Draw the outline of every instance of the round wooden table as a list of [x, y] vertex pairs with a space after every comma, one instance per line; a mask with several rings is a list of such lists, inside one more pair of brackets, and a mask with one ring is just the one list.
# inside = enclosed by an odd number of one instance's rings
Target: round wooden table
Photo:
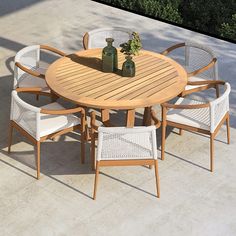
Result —
[[184, 68], [172, 59], [157, 53], [141, 50], [139, 55], [133, 57], [136, 67], [136, 77], [122, 77], [121, 72], [122, 64], [126, 57], [118, 51], [118, 66], [119, 70], [115, 73], [105, 73], [101, 71], [101, 67], [102, 63], [101, 59], [102, 49], [91, 49], [89, 50], [79, 51], [75, 53], [59, 59], [50, 65], [46, 73], [46, 81], [51, 90], [57, 95], [82, 106], [102, 109], [103, 121], [109, 119], [108, 114], [108, 109], [124, 110], [128, 110], [127, 116], [127, 125], [132, 126], [134, 121], [133, 117], [135, 108], [143, 108], [162, 103], [172, 99], [183, 91], [187, 83], [187, 74]]

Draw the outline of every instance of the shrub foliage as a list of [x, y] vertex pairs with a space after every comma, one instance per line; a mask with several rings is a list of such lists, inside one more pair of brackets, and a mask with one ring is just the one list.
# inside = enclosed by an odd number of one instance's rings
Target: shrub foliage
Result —
[[108, 3], [110, 5], [120, 7], [140, 13], [172, 22], [180, 24], [187, 27], [220, 36], [236, 41], [236, 0], [101, 0], [100, 2]]

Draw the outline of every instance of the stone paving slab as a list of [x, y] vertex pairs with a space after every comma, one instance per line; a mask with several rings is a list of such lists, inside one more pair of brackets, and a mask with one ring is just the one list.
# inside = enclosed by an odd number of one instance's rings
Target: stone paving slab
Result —
[[[235, 75], [236, 45], [154, 20], [90, 1], [74, 0], [61, 1], [53, 0], [40, 1], [32, 0], [14, 0], [8, 1], [2, 0], [0, 4], [0, 130], [0, 227], [1, 235], [108, 235], [188, 235], [227, 236], [236, 235], [236, 170], [236, 159], [234, 154], [236, 149], [236, 88]], [[175, 43], [191, 39], [212, 47], [219, 59], [219, 72], [221, 78], [231, 83], [232, 92], [230, 96], [231, 118], [231, 145], [226, 145], [226, 130], [224, 126], [220, 131], [215, 142], [215, 172], [211, 173], [207, 170], [209, 166], [209, 138], [205, 136], [186, 132], [180, 137], [175, 130], [168, 129], [166, 152], [166, 160], [159, 163], [161, 190], [161, 199], [156, 199], [155, 194], [155, 186], [154, 171], [144, 167], [123, 167], [103, 168], [100, 177], [97, 200], [91, 200], [93, 190], [94, 172], [90, 170], [89, 149], [88, 144], [86, 163], [81, 166], [79, 158], [80, 148], [78, 134], [72, 133], [61, 137], [56, 142], [48, 141], [42, 144], [42, 177], [38, 182], [34, 177], [36, 173], [35, 168], [34, 147], [25, 139], [15, 132], [11, 155], [7, 155], [7, 128], [9, 121], [10, 97], [13, 81], [12, 72], [12, 59], [17, 51], [27, 45], [34, 44], [49, 44], [69, 53], [82, 49], [82, 37], [85, 32], [95, 28], [113, 26], [127, 27], [140, 32], [144, 48], [158, 52]], [[46, 53], [42, 57], [43, 63], [49, 63], [57, 58]], [[39, 102], [33, 101], [37, 106], [49, 101], [41, 98]], [[158, 145], [160, 145], [160, 133], [158, 129]], [[117, 119], [122, 121], [122, 115]]]

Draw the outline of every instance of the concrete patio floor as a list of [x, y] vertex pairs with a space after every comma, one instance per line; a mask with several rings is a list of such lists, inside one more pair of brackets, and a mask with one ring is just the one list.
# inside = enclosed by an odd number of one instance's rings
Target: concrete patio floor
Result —
[[[90, 1], [74, 0], [61, 1], [53, 0], [44, 1], [28, 0], [16, 0], [8, 1], [2, 0], [0, 6], [0, 133], [0, 235], [36, 235], [153, 235], [184, 235], [231, 236], [236, 235], [236, 160], [235, 156], [236, 146], [236, 83], [235, 78], [236, 45], [123, 11]], [[34, 147], [15, 131], [11, 155], [7, 154], [7, 139], [10, 105], [10, 95], [13, 83], [12, 68], [12, 60], [16, 52], [27, 45], [36, 44], [48, 44], [69, 53], [82, 49], [82, 37], [85, 31], [104, 26], [119, 26], [127, 27], [140, 32], [144, 48], [158, 52], [175, 43], [191, 39], [209, 46], [215, 51], [219, 59], [219, 68], [220, 78], [231, 83], [232, 91], [230, 96], [231, 120], [231, 145], [226, 145], [226, 132], [225, 125], [220, 131], [215, 142], [215, 173], [209, 173], [209, 138], [205, 136], [187, 132], [180, 136], [173, 130], [169, 129], [167, 138], [166, 161], [159, 161], [161, 192], [161, 199], [156, 199], [155, 194], [155, 184], [154, 171], [144, 167], [123, 167], [103, 168], [99, 182], [97, 200], [93, 202], [92, 197], [94, 178], [94, 172], [90, 170], [89, 148], [87, 143], [87, 156], [85, 165], [80, 165], [80, 145], [78, 145], [79, 135], [74, 133], [63, 136], [58, 140], [45, 142], [42, 146], [41, 179], [37, 182], [35, 168]], [[42, 61], [46, 63], [55, 58], [45, 53]], [[49, 101], [41, 98], [39, 102], [33, 101], [37, 106]], [[138, 123], [141, 114], [137, 112]], [[122, 113], [118, 119], [122, 121]]]

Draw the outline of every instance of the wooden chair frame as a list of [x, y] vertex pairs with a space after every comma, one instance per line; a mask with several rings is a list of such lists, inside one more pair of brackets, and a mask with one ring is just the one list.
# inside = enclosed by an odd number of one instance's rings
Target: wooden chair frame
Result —
[[[40, 140], [37, 140], [17, 124], [15, 121], [11, 120], [10, 123], [9, 128], [8, 149], [8, 153], [12, 152], [11, 151], [12, 138], [13, 128], [14, 128], [19, 131], [22, 135], [29, 139], [35, 146], [36, 144], [36, 159], [37, 179], [41, 178], [40, 177], [40, 153], [41, 143], [46, 140], [49, 139], [54, 139], [54, 138], [75, 130], [80, 130], [81, 134], [81, 163], [83, 164], [85, 161], [85, 127], [86, 123], [85, 116], [85, 112], [83, 108], [79, 107], [71, 109], [55, 110], [41, 109], [40, 113], [44, 114], [57, 115], [64, 115], [76, 113], [80, 113], [81, 115], [81, 124], [52, 133], [42, 137], [40, 137]], [[41, 91], [41, 88], [17, 88], [16, 91], [18, 92], [29, 93], [39, 95], [37, 94], [48, 96], [50, 96], [50, 94]]]
[[[90, 153], [91, 157], [91, 166], [94, 171], [95, 169], [95, 173], [94, 192], [93, 197], [94, 201], [96, 198], [98, 179], [100, 167], [109, 166], [126, 166], [147, 165], [150, 167], [154, 165], [155, 166], [155, 170], [156, 184], [157, 197], [160, 198], [160, 189], [158, 167], [158, 160], [152, 159], [129, 160], [104, 160], [96, 161], [96, 170], [95, 167], [95, 144], [97, 137], [98, 139], [98, 134], [97, 132], [99, 127], [96, 124], [96, 117], [95, 112], [91, 112], [91, 149]], [[155, 113], [152, 109], [151, 114], [151, 115], [155, 124], [156, 128], [158, 128], [161, 126], [161, 122], [156, 118]]]
[[[213, 57], [209, 64], [199, 69], [187, 73], [188, 77], [189, 78], [193, 76], [195, 76], [205, 71], [216, 65], [217, 59], [216, 57]], [[203, 90], [207, 89], [211, 87], [216, 89], [216, 96], [219, 97], [219, 89], [218, 84], [210, 83], [206, 84], [202, 83], [203, 84], [198, 84], [198, 82], [191, 82], [189, 81], [188, 85], [201, 85], [202, 89]], [[180, 43], [175, 45], [174, 45], [161, 52], [161, 54], [166, 56], [174, 50], [179, 48], [187, 46], [186, 43]], [[192, 88], [194, 89], [184, 90], [179, 96], [183, 97], [194, 92], [196, 92], [196, 88]]]
[[[229, 112], [227, 112], [218, 125], [213, 133], [212, 133], [208, 130], [203, 129], [181, 124], [175, 122], [167, 121], [167, 113], [168, 109], [194, 109], [205, 108], [210, 107], [210, 103], [191, 105], [179, 105], [167, 103], [163, 103], [162, 105], [161, 103], [162, 109], [162, 129], [161, 160], [164, 160], [165, 146], [165, 144], [166, 126], [170, 126], [175, 127], [180, 129], [180, 135], [182, 130], [187, 130], [200, 133], [206, 134], [210, 136], [210, 171], [213, 172], [214, 168], [214, 139], [218, 133], [218, 132], [222, 125], [226, 122], [227, 128], [227, 141], [229, 145], [230, 143], [230, 125], [229, 121], [230, 117]], [[223, 81], [218, 81], [220, 80], [216, 81], [203, 81], [202, 83], [205, 84], [209, 83], [209, 85], [219, 85], [223, 85], [226, 83]], [[199, 87], [198, 90], [196, 88], [195, 92], [198, 91], [202, 91], [211, 88], [211, 86], [205, 88]], [[200, 83], [202, 82], [197, 82], [195, 83], [202, 84]]]
[[[22, 70], [27, 73], [38, 78], [45, 79], [45, 75], [40, 73], [36, 71], [34, 71], [22, 65], [21, 63], [17, 62], [16, 61], [15, 65]], [[65, 56], [67, 55], [63, 52], [53, 47], [46, 45], [40, 45], [40, 49], [41, 49], [45, 50], [50, 51], [64, 57]]]
[[[15, 62], [15, 66], [19, 68], [23, 71], [35, 77], [36, 78], [44, 79], [45, 81], [45, 74], [42, 74], [36, 71], [30, 69], [24, 66], [19, 62]], [[49, 51], [59, 55], [63, 57], [67, 54], [53, 47], [46, 45], [40, 45], [40, 49]], [[52, 101], [56, 101], [54, 100], [58, 98], [58, 96], [56, 96], [51, 90], [50, 94], [51, 92]], [[39, 98], [39, 95], [37, 93], [36, 97], [38, 101]]]

